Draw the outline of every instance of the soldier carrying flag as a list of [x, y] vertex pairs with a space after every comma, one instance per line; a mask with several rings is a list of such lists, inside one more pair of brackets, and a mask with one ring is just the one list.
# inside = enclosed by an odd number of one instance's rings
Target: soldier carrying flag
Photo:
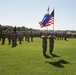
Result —
[[[39, 23], [42, 29], [42, 27], [51, 26], [49, 25], [54, 24], [54, 9], [51, 14], [47, 13], [47, 14], [44, 15], [44, 17], [40, 23], [39, 21]], [[42, 46], [43, 50], [43, 54], [46, 58], [47, 45], [47, 36], [45, 32], [43, 36], [42, 34]], [[50, 54], [52, 54], [54, 46], [54, 38], [52, 32], [49, 36], [49, 46]], [[49, 12], [49, 6], [48, 8], [48, 12]]]

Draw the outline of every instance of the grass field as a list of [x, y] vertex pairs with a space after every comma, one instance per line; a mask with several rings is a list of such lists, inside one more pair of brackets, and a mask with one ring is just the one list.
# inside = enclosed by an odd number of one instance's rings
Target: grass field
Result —
[[76, 55], [76, 39], [68, 39], [68, 41], [60, 40], [55, 40], [55, 45], [53, 53], [57, 56], [53, 57], [49, 54], [49, 47], [47, 50], [47, 55], [51, 56], [49, 57], [51, 58], [45, 58], [42, 53], [42, 49], [41, 45], [42, 39], [40, 38], [34, 38], [34, 42], [31, 42], [29, 43], [25, 41], [21, 42], [23, 43], [21, 44], [20, 45], [18, 41], [18, 46], [12, 48], [11, 45], [8, 45], [7, 39], [5, 45], [1, 45], [1, 41], [0, 44], [0, 75], [76, 75], [76, 57], [75, 59]]

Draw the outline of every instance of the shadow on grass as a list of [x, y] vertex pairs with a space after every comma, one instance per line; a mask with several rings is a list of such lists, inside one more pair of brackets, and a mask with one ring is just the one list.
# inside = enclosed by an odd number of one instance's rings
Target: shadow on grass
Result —
[[48, 55], [43, 56], [46, 58], [53, 58]]
[[61, 57], [55, 54], [51, 54], [52, 57]]
[[64, 40], [67, 41], [69, 40]]
[[55, 54], [51, 54], [52, 57], [48, 56], [50, 55], [45, 54], [44, 57], [47, 58], [59, 57], [61, 57]]
[[51, 65], [56, 66], [54, 67], [65, 68], [63, 65], [64, 64], [68, 64], [70, 63], [64, 60], [60, 60], [56, 62], [46, 62], [49, 63]]

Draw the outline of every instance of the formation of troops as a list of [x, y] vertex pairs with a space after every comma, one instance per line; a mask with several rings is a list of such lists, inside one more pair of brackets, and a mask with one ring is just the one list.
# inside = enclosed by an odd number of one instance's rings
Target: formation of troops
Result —
[[16, 28], [14, 28], [14, 29], [10, 31], [11, 30], [4, 30], [0, 29], [0, 44], [5, 45], [6, 39], [8, 40], [8, 44], [12, 46], [10, 47], [16, 47], [18, 44], [17, 45], [18, 41], [20, 45], [21, 43], [22, 45], [22, 41], [23, 41], [25, 37], [25, 41], [30, 42], [30, 41], [33, 42], [33, 37], [37, 36], [38, 37], [42, 38], [42, 44], [43, 54], [46, 58], [47, 54], [46, 55], [47, 48], [47, 39], [49, 39], [49, 52], [52, 56], [53, 55], [54, 43], [54, 39], [63, 40], [67, 41], [67, 38], [71, 37], [76, 38], [76, 35], [72, 36], [74, 35], [68, 35], [66, 31], [59, 33], [51, 33], [53, 32], [49, 33], [43, 32], [38, 32], [38, 34], [35, 30], [34, 32], [32, 31], [22, 31], [24, 32], [20, 31], [16, 31]]
[[17, 45], [17, 41], [19, 41], [19, 44], [22, 44], [22, 42], [24, 39], [24, 37], [27, 42], [28, 42], [32, 41], [30, 42], [33, 42], [33, 36], [31, 30], [30, 32], [26, 31], [28, 32], [24, 32], [13, 30], [12, 31], [6, 30], [0, 30], [0, 42], [2, 45], [6, 45], [5, 44], [6, 39], [8, 39], [8, 44], [12, 46], [10, 47], [16, 47]]

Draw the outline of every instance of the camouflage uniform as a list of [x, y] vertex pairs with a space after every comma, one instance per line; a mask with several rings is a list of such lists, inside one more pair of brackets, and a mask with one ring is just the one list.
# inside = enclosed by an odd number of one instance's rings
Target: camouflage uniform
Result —
[[30, 36], [31, 38], [31, 42], [33, 42], [33, 34], [31, 30]]
[[9, 46], [11, 43], [11, 33], [12, 32], [8, 31], [7, 35], [8, 41]]
[[54, 38], [53, 33], [51, 33], [48, 38], [49, 38], [49, 48], [50, 54], [52, 54], [54, 46]]
[[6, 35], [4, 31], [2, 33], [2, 45], [6, 44], [5, 43], [5, 41]]
[[11, 36], [12, 42], [12, 47], [18, 46], [17, 45], [17, 34], [14, 32], [13, 31]]
[[30, 42], [30, 34], [31, 33], [27, 32], [27, 41]]
[[67, 34], [65, 30], [64, 35], [64, 39], [66, 42], [67, 38]]
[[42, 45], [43, 51], [43, 55], [46, 56], [47, 46], [47, 38], [45, 32], [44, 35], [40, 36], [42, 37]]
[[0, 40], [1, 42], [2, 33], [2, 29], [0, 29]]
[[19, 32], [18, 37], [19, 44], [22, 44], [22, 36], [21, 32]]

